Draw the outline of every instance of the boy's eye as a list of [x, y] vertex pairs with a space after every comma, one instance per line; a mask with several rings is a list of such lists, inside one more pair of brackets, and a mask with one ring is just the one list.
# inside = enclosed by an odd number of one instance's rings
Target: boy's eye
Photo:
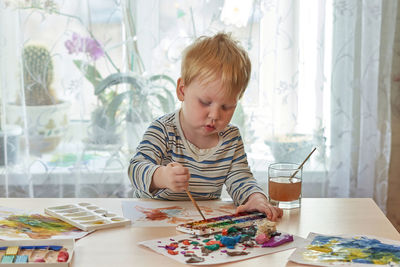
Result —
[[223, 110], [228, 111], [226, 110], [230, 110], [236, 107], [234, 106], [227, 106], [223, 105], [222, 108]]
[[212, 103], [211, 102], [200, 100], [199, 100], [202, 105], [204, 106], [208, 106]]

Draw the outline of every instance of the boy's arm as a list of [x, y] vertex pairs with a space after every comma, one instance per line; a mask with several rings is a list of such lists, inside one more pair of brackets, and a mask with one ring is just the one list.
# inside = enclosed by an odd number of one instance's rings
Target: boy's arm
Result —
[[225, 183], [228, 192], [237, 206], [242, 205], [248, 198], [252, 194], [257, 192], [264, 195], [266, 198], [266, 195], [258, 184], [251, 171], [247, 161], [247, 157], [244, 148], [243, 142], [241, 137], [239, 131], [237, 131], [238, 137], [236, 143], [232, 149], [235, 149], [233, 159], [231, 164], [231, 168], [225, 181]]
[[157, 169], [159, 168], [167, 150], [168, 135], [164, 126], [156, 120], [149, 127], [146, 131], [137, 149], [135, 156], [130, 160], [130, 164], [128, 168], [128, 176], [133, 187], [142, 192], [150, 197], [154, 196], [154, 193], [151, 187], [152, 182], [152, 178]]
[[252, 211], [256, 210], [265, 213], [269, 219], [275, 221], [283, 215], [283, 210], [273, 206], [269, 203], [266, 195], [258, 184], [251, 172], [247, 160], [242, 140], [239, 133], [239, 134], [235, 148], [235, 151], [230, 170], [227, 178], [225, 182], [228, 192], [238, 207], [236, 212]]

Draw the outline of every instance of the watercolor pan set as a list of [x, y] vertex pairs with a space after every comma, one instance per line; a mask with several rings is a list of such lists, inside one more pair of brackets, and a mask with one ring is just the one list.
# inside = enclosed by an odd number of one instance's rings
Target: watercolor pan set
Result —
[[90, 231], [113, 227], [121, 226], [126, 225], [132, 222], [128, 219], [106, 210], [90, 203], [78, 203], [76, 204], [71, 204], [59, 206], [51, 207], [45, 209], [45, 213], [55, 217], [59, 219], [69, 223], [74, 226], [82, 230], [86, 231]]
[[26, 266], [33, 265], [37, 267], [69, 267], [72, 259], [75, 244], [74, 239], [44, 239], [40, 240], [0, 240], [0, 266], [10, 267], [21, 266]]
[[266, 219], [265, 214], [258, 212], [246, 212], [234, 214], [215, 217], [204, 220], [196, 221], [188, 223], [182, 224], [177, 225], [176, 229], [179, 231], [192, 234], [199, 235], [203, 235], [221, 232], [225, 228], [229, 228], [233, 226], [242, 227], [247, 227], [256, 224], [256, 223]]

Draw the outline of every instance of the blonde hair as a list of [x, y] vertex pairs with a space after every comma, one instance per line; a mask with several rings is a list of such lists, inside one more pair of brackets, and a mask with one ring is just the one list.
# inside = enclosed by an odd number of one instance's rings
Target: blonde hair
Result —
[[239, 44], [239, 43], [232, 38], [230, 34], [224, 33], [219, 33], [211, 37], [202, 36], [184, 50], [182, 59], [181, 72], [181, 78], [187, 87], [194, 79], [198, 79], [201, 83], [206, 84], [221, 78], [222, 85], [229, 95], [237, 95], [240, 100], [249, 82], [251, 71], [251, 63], [247, 53]]

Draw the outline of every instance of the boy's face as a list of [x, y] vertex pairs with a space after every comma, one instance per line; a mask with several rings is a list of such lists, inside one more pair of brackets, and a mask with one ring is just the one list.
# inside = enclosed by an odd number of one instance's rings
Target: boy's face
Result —
[[215, 81], [205, 84], [202, 83], [196, 79], [187, 86], [184, 84], [182, 79], [178, 79], [177, 92], [178, 98], [182, 103], [182, 107], [181, 122], [184, 133], [187, 139], [192, 142], [199, 141], [199, 139], [204, 138], [214, 137], [218, 135], [218, 133], [225, 129], [232, 117], [236, 107], [238, 99], [237, 95], [231, 96], [226, 94], [219, 79]]

